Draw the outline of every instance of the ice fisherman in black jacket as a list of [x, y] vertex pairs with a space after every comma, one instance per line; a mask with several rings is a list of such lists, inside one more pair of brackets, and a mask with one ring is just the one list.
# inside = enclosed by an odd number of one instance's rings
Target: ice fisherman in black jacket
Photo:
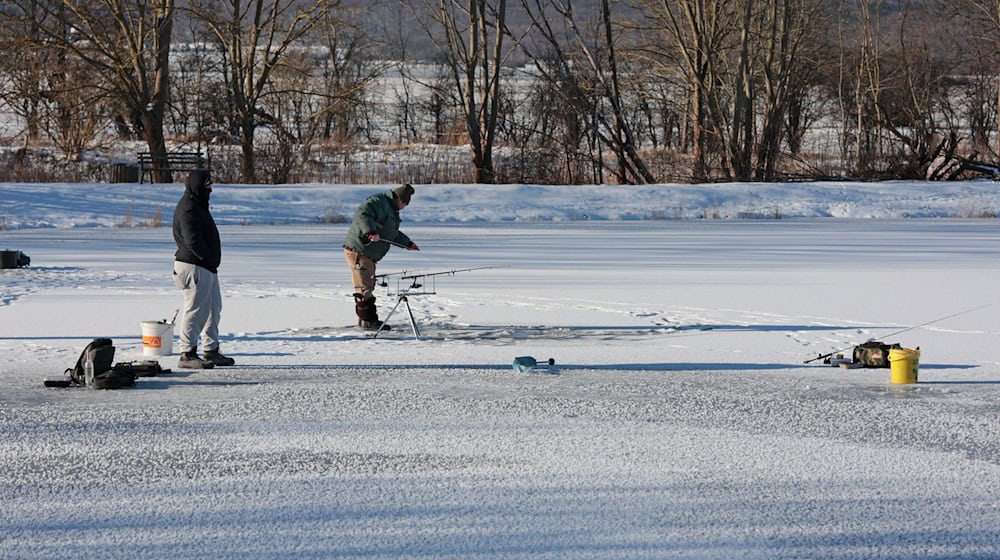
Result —
[[[178, 368], [205, 369], [220, 366], [234, 365], [235, 361], [219, 352], [219, 324], [222, 307], [221, 291], [217, 274], [221, 259], [221, 242], [218, 229], [209, 209], [209, 200], [213, 185], [210, 171], [202, 169], [190, 172], [185, 184], [185, 191], [177, 205], [173, 217], [173, 233], [177, 248], [173, 272], [175, 285], [183, 292], [183, 313], [180, 320], [179, 338], [181, 354], [178, 363]], [[202, 356], [197, 354], [200, 339]]]

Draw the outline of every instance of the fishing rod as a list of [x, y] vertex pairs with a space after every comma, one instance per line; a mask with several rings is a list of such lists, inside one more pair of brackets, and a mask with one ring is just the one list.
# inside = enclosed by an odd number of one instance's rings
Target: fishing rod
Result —
[[[879, 339], [889, 338], [919, 328], [927, 326], [948, 319], [983, 309], [991, 306], [993, 304], [986, 304], [938, 318], [927, 322], [916, 325], [879, 337]], [[835, 350], [829, 353], [820, 355], [811, 359], [805, 361], [802, 363], [810, 363], [817, 360], [828, 358], [836, 354], [854, 348], [851, 346], [839, 350]]]
[[421, 278], [445, 275], [453, 275], [460, 272], [495, 269], [502, 268], [509, 268], [509, 265], [505, 266], [490, 266], [459, 269], [454, 269], [443, 271], [419, 274], [406, 274], [405, 271], [401, 273], [400, 278], [402, 280], [417, 280]]
[[371, 242], [365, 245], [369, 245], [375, 243], [384, 242], [391, 245], [405, 249], [409, 249], [409, 246], [390, 240], [381, 238], [379, 240]]
[[[398, 272], [378, 274], [375, 277], [379, 285], [386, 286], [387, 282], [390, 278], [397, 278], [400, 280], [411, 280], [415, 281], [427, 277], [433, 277], [445, 275], [453, 275], [457, 273], [462, 272], [503, 268], [510, 268], [509, 264], [504, 266], [493, 266], [479, 267], [460, 269], [454, 269], [425, 273], [418, 273], [405, 270]], [[410, 287], [420, 287], [419, 283]]]

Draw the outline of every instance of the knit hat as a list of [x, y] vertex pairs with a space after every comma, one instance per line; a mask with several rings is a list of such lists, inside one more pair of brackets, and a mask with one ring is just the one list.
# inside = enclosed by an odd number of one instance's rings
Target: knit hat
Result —
[[414, 192], [414, 188], [409, 184], [403, 184], [403, 185], [393, 190], [393, 192], [403, 203], [408, 205]]

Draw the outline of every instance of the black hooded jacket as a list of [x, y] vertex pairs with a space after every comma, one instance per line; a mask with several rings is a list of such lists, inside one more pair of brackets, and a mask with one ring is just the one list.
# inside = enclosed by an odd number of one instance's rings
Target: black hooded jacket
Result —
[[187, 178], [185, 192], [178, 203], [173, 216], [173, 233], [177, 248], [175, 255], [176, 260], [196, 265], [216, 273], [221, 262], [221, 243], [218, 229], [209, 210], [209, 201], [211, 190], [207, 186], [210, 182], [210, 173], [206, 170], [195, 170]]

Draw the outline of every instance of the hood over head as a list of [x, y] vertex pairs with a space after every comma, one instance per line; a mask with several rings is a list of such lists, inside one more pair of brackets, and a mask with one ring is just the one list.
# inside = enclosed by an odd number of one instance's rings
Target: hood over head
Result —
[[208, 202], [211, 192], [211, 185], [212, 183], [210, 170], [205, 169], [199, 169], [191, 171], [185, 182], [186, 190], [191, 196], [198, 200]]

